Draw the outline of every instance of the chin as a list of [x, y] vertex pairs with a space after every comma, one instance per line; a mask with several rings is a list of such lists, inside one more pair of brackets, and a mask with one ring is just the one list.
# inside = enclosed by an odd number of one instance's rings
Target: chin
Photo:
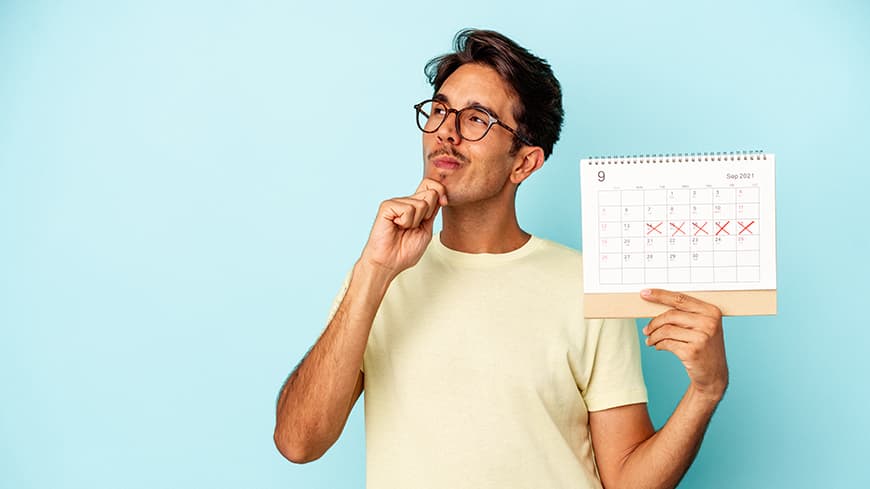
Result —
[[428, 178], [435, 181], [442, 183], [445, 187], [449, 186], [453, 179], [451, 177], [451, 172], [433, 167], [427, 171], [425, 173], [424, 177]]

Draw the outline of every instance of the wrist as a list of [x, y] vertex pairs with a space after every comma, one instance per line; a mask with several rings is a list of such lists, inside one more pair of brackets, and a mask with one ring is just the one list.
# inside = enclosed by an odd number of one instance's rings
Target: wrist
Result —
[[358, 280], [360, 284], [364, 285], [368, 288], [380, 291], [385, 293], [391, 282], [398, 274], [391, 268], [370, 260], [365, 257], [361, 257], [354, 265], [353, 275], [354, 279]]
[[693, 383], [690, 384], [688, 392], [689, 396], [695, 401], [706, 404], [710, 404], [715, 407], [723, 398], [727, 387], [727, 382], [723, 382], [715, 385], [700, 386]]

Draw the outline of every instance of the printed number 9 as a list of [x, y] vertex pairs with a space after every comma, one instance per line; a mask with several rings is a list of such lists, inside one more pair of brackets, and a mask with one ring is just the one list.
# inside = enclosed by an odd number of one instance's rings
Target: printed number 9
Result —
[[605, 173], [602, 169], [602, 171], [599, 171], [597, 175], [598, 177], [598, 181], [601, 182], [605, 181]]

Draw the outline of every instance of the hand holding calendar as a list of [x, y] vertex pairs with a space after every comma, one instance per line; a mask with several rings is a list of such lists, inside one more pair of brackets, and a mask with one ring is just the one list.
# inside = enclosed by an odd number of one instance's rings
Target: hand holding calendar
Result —
[[716, 306], [700, 301], [684, 294], [658, 289], [646, 289], [640, 293], [645, 300], [661, 304], [673, 308], [653, 318], [642, 330], [647, 337], [646, 344], [659, 350], [671, 351], [682, 362], [696, 392], [709, 399], [720, 400], [728, 384], [728, 372], [722, 328], [722, 313]]

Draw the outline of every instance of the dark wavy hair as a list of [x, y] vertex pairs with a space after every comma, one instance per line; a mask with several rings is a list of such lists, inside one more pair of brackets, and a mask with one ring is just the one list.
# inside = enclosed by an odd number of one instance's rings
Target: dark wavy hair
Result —
[[[534, 55], [500, 33], [488, 30], [465, 29], [458, 32], [454, 39], [454, 52], [434, 58], [426, 64], [424, 71], [436, 94], [448, 77], [461, 66], [468, 63], [479, 63], [493, 68], [517, 94], [519, 102], [513, 115], [518, 124], [517, 131], [533, 143], [543, 149], [545, 159], [549, 157], [560, 135], [564, 117], [560, 85], [547, 61]], [[522, 143], [515, 137], [511, 153], [517, 152]]]

